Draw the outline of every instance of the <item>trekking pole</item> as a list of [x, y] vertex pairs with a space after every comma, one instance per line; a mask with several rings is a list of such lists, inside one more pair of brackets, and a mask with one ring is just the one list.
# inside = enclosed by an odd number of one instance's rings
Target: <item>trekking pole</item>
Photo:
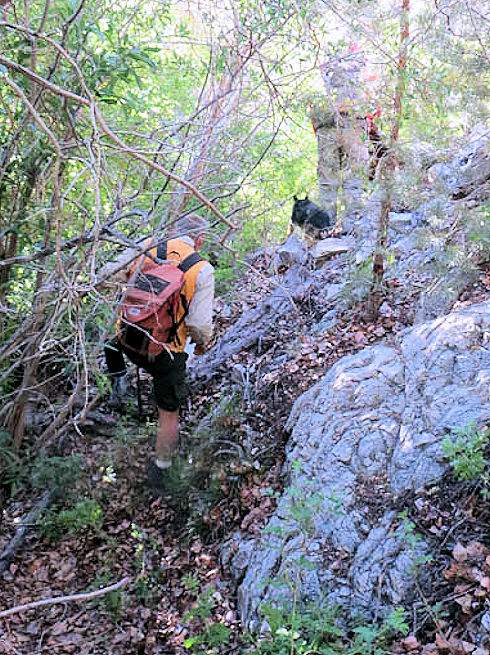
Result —
[[142, 420], [142, 408], [141, 387], [140, 368], [141, 367], [137, 366], [137, 392], [138, 414], [138, 421], [141, 422]]

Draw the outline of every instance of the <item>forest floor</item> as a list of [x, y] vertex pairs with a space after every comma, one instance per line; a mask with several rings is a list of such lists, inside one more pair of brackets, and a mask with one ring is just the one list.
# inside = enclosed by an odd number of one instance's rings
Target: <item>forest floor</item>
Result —
[[[287, 436], [283, 428], [294, 400], [340, 358], [390, 336], [406, 327], [407, 301], [401, 298], [392, 304], [392, 313], [372, 323], [364, 321], [361, 305], [346, 311], [326, 334], [302, 334], [292, 349], [290, 324], [278, 324], [267, 351], [241, 353], [230, 365], [230, 371], [191, 398], [183, 417], [181, 471], [162, 498], [151, 496], [144, 483], [155, 427], [155, 409], [151, 406], [148, 378], [143, 378], [144, 420], [139, 420], [134, 401], [122, 416], [102, 404], [92, 414], [82, 434], [65, 436], [59, 455], [79, 455], [64, 472], [64, 483], [37, 527], [30, 532], [3, 575], [0, 590], [0, 611], [36, 600], [97, 590], [129, 577], [128, 585], [95, 599], [57, 604], [22, 611], [0, 620], [0, 653], [20, 655], [75, 653], [82, 655], [171, 655], [193, 652], [238, 653], [249, 647], [237, 615], [235, 589], [221, 565], [222, 544], [236, 531], [257, 535], [275, 509], [274, 492], [282, 491], [281, 473]], [[458, 483], [449, 473], [441, 484], [400, 499], [400, 504], [418, 531], [433, 541], [434, 559], [430, 566], [430, 584], [421, 574], [419, 598], [414, 601], [411, 637], [399, 640], [393, 647], [397, 652], [477, 653], [471, 643], [471, 627], [486, 610], [490, 588], [490, 505], [476, 485]], [[6, 506], [1, 526], [0, 552], [7, 546], [20, 522], [42, 493], [32, 481], [17, 492]], [[231, 374], [236, 363], [248, 366], [262, 357], [270, 358], [282, 350], [287, 355], [278, 369], [259, 382], [244, 383], [232, 392]], [[247, 306], [254, 306], [262, 294], [250, 272], [243, 277], [230, 305], [233, 314], [225, 320], [218, 317], [218, 333], [224, 331]], [[478, 302], [490, 297], [490, 270], [482, 268], [479, 282], [461, 297], [459, 304]], [[310, 297], [298, 305], [303, 326], [315, 320], [315, 299]], [[380, 500], [379, 492], [372, 492], [373, 505]]]

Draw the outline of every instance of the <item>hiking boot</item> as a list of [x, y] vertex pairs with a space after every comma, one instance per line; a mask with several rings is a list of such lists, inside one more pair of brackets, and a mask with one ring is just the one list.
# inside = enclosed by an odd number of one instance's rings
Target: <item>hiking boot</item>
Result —
[[146, 482], [147, 486], [154, 490], [161, 491], [165, 491], [167, 478], [167, 474], [170, 467], [166, 468], [159, 468], [153, 460], [149, 464], [147, 470]]
[[166, 468], [159, 468], [154, 461], [150, 462], [147, 469], [146, 485], [159, 495], [163, 495], [174, 498], [176, 502], [180, 503], [184, 501], [189, 488], [189, 471], [185, 465], [184, 460], [176, 454], [172, 459], [172, 464]]
[[120, 375], [111, 379], [111, 384], [112, 390], [108, 402], [108, 406], [114, 409], [120, 409], [124, 408], [128, 393], [128, 384], [126, 375]]

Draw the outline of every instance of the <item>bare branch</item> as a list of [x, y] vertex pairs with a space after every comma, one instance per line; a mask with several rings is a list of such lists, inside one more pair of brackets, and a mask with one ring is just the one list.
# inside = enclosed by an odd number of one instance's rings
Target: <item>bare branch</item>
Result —
[[51, 91], [51, 92], [85, 106], [90, 106], [90, 101], [83, 97], [60, 87], [27, 68], [0, 55], [0, 64], [25, 76]]
[[130, 577], [125, 577], [116, 583], [107, 587], [91, 592], [82, 593], [71, 595], [44, 599], [21, 605], [0, 612], [0, 618], [4, 618], [8, 616], [35, 608], [48, 605], [59, 604], [68, 602], [92, 600], [93, 599], [117, 590], [127, 585], [130, 581]]
[[82, 105], [91, 107], [91, 112], [104, 133], [125, 153], [182, 185], [195, 196], [226, 225], [231, 229], [235, 228], [213, 204], [194, 185], [163, 167], [155, 161], [149, 159], [123, 142], [109, 127], [106, 123], [104, 117], [85, 83], [82, 72], [71, 56], [55, 41], [45, 35], [36, 33], [21, 26], [0, 21], [0, 28], [2, 26], [21, 31], [45, 40], [55, 47], [70, 63], [74, 67], [78, 78], [87, 97], [80, 96], [58, 86], [36, 74], [31, 70], [1, 56], [0, 63], [7, 67], [24, 75], [47, 88], [52, 92]]

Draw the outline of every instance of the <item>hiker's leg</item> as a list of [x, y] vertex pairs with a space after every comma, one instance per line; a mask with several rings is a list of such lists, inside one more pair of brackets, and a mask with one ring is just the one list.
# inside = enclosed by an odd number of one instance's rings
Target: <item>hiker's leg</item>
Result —
[[104, 351], [107, 369], [110, 378], [114, 378], [120, 376], [125, 375], [126, 371], [126, 365], [121, 347], [117, 337], [115, 337], [104, 346]]
[[156, 358], [151, 372], [154, 380], [154, 388], [159, 417], [155, 452], [157, 465], [170, 462], [172, 455], [177, 453], [179, 437], [179, 409], [188, 396], [188, 388], [185, 380], [187, 355], [183, 353], [173, 353], [171, 357], [166, 351]]
[[363, 123], [357, 119], [347, 121], [342, 134], [342, 144], [346, 155], [345, 164], [342, 172], [343, 180], [343, 200], [344, 210], [342, 220], [343, 231], [350, 233], [355, 232], [363, 210], [364, 186], [368, 177], [369, 155], [367, 146], [363, 137]]
[[338, 132], [332, 116], [326, 124], [317, 130], [318, 152], [318, 168], [319, 194], [319, 203], [322, 209], [327, 210], [334, 221], [337, 214], [337, 204], [338, 192], [340, 181], [340, 157], [338, 140], [337, 136]]
[[111, 394], [108, 403], [109, 406], [115, 409], [123, 409], [127, 391], [126, 366], [124, 356], [121, 346], [117, 338], [114, 338], [104, 346], [104, 351], [108, 375], [111, 385]]
[[179, 436], [179, 410], [171, 412], [158, 408], [158, 424], [156, 440], [155, 453], [156, 461], [157, 465], [163, 465], [171, 462], [172, 457], [176, 452], [178, 448]]

